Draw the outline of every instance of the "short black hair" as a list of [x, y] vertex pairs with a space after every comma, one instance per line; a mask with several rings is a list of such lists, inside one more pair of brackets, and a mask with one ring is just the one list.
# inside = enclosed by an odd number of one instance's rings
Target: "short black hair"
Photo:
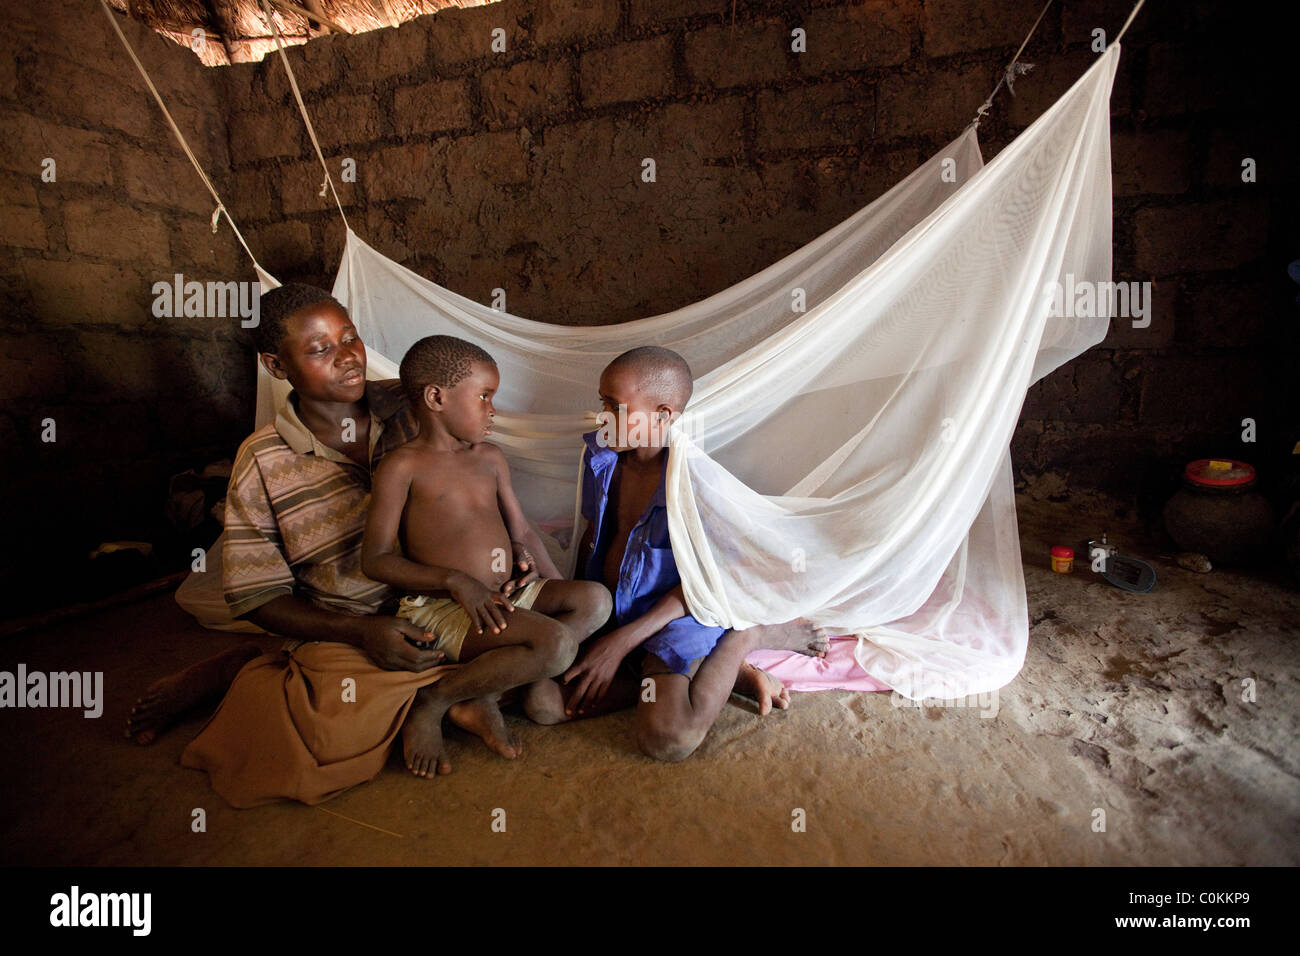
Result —
[[425, 388], [430, 385], [452, 388], [471, 373], [473, 362], [497, 365], [491, 355], [479, 346], [459, 338], [445, 335], [434, 335], [419, 339], [406, 353], [400, 363], [399, 374], [402, 385], [412, 406], [418, 406], [422, 401]]
[[656, 401], [670, 403], [680, 411], [685, 407], [693, 392], [693, 377], [687, 362], [676, 352], [660, 346], [643, 346], [626, 351], [614, 359], [607, 368], [612, 369], [623, 368], [633, 372], [640, 380], [642, 389], [654, 397]]
[[331, 303], [347, 314], [346, 308], [328, 292], [318, 287], [301, 283], [287, 283], [261, 294], [259, 302], [259, 323], [253, 330], [254, 344], [258, 353], [277, 353], [287, 332], [287, 323], [290, 317], [299, 312], [322, 303]]

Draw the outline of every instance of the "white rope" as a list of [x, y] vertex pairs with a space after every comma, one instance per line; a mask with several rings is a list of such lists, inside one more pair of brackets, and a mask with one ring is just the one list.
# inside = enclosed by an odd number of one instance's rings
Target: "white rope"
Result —
[[163, 101], [150, 77], [120, 27], [112, 11], [104, 0], [100, 0], [101, 6], [161, 110], [182, 148], [217, 204], [212, 216], [212, 231], [216, 232], [220, 217], [224, 215], [236, 236], [256, 268], [260, 271], [261, 267], [202, 167]]
[[303, 100], [293, 72], [286, 55], [284, 43], [266, 0], [260, 0], [267, 21], [274, 35], [280, 56], [287, 73], [292, 91], [312, 142], [325, 174], [321, 187], [320, 196], [324, 196], [327, 188], [333, 195], [346, 229], [351, 230], [340, 200], [335, 189], [330, 172]]
[[[975, 117], [972, 121], [971, 126], [978, 126], [979, 122], [988, 112], [996, 95], [1004, 83], [1013, 90], [1013, 76], [1017, 62], [1053, 0], [1048, 0], [1013, 58], [1004, 71], [998, 83], [984, 103], [979, 108]], [[1026, 72], [1032, 65], [1026, 65], [1020, 72]]]
[[1117, 44], [1133, 21], [1145, 0], [1138, 0], [1136, 5], [1112, 42]]

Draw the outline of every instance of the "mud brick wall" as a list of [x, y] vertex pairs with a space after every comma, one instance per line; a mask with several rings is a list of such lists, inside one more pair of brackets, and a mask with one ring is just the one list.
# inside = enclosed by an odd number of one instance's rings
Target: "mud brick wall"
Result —
[[[745, 279], [854, 213], [962, 131], [1041, 10], [1039, 0], [898, 0], [748, 3], [731, 0], [501, 0], [362, 35], [322, 37], [288, 52], [354, 230], [384, 254], [479, 302], [504, 287], [509, 311], [548, 323], [603, 324], [670, 311]], [[213, 238], [207, 224], [211, 206], [93, 2], [15, 14], [0, 75], [6, 131], [4, 241], [14, 252], [0, 269], [7, 304], [4, 437], [26, 457], [14, 501], [40, 508], [40, 528], [65, 542], [137, 535], [156, 518], [169, 473], [231, 452], [252, 421], [252, 351], [233, 324], [152, 318], [148, 284], [180, 270], [190, 279], [251, 279], [248, 263], [225, 227]], [[1285, 263], [1296, 256], [1294, 203], [1282, 172], [1295, 144], [1277, 138], [1284, 112], [1260, 74], [1260, 24], [1243, 27], [1232, 4], [1198, 0], [1147, 7], [1128, 33], [1112, 100], [1116, 280], [1154, 282], [1154, 308], [1146, 330], [1117, 319], [1107, 342], [1030, 390], [1013, 447], [1019, 478], [1133, 493], [1149, 474], [1188, 454], [1256, 454], [1240, 443], [1240, 419], [1252, 416], [1274, 441], [1282, 425], [1277, 388], [1283, 330], [1295, 322]], [[189, 53], [124, 22], [261, 261], [278, 278], [330, 285], [345, 236], [278, 59], [207, 70]], [[999, 95], [980, 131], [989, 160], [1087, 69], [1094, 27], [1112, 37], [1132, 9], [1129, 0], [1077, 0], [1053, 4], [1021, 59], [1038, 67]], [[67, 155], [57, 186], [39, 183], [36, 155]], [[35, 422], [48, 413], [60, 420], [59, 449], [39, 447]], [[51, 527], [52, 502], [72, 501], [64, 525]], [[644, 156], [658, 165], [653, 188], [638, 181]], [[807, 53], [789, 52], [793, 27], [807, 31]], [[1242, 158], [1257, 159], [1258, 182], [1241, 182]], [[345, 159], [355, 161], [356, 182], [338, 176]], [[506, 51], [492, 51], [492, 30], [504, 30]]]
[[[213, 205], [96, 2], [5, 5], [6, 28], [0, 35], [0, 236], [6, 248], [0, 258], [0, 436], [8, 458], [0, 491], [6, 531], [0, 570], [10, 614], [30, 603], [74, 603], [85, 596], [81, 562], [100, 541], [119, 539], [163, 540], [162, 508], [169, 475], [229, 454], [247, 429], [253, 392], [237, 323], [153, 317], [151, 285], [178, 272], [199, 281], [242, 277], [243, 256], [226, 227], [214, 237], [207, 222]], [[128, 19], [118, 19], [219, 189], [231, 188], [224, 91], [190, 53]], [[41, 441], [45, 419], [54, 419], [54, 442]], [[46, 158], [52, 160], [53, 182], [42, 178]]]

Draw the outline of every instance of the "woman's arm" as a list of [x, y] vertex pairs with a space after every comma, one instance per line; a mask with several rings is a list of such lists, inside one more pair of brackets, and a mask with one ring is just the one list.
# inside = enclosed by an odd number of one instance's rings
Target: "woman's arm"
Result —
[[281, 595], [249, 612], [245, 617], [266, 630], [280, 635], [304, 640], [343, 643], [360, 648], [376, 666], [388, 670], [421, 671], [444, 662], [445, 656], [442, 651], [422, 650], [410, 642], [431, 640], [431, 635], [408, 621], [384, 615], [362, 616], [327, 610], [294, 595]]

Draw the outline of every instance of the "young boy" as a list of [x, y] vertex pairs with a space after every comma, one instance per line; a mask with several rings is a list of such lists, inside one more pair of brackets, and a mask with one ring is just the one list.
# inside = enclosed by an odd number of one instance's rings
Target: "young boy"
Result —
[[[663, 760], [682, 760], [699, 746], [733, 689], [759, 701], [761, 713], [767, 713], [773, 701], [784, 710], [790, 701], [783, 685], [765, 672], [744, 663], [745, 655], [757, 648], [780, 648], [820, 657], [829, 643], [824, 631], [801, 621], [737, 631], [703, 625], [687, 612], [668, 534], [664, 480], [667, 426], [677, 419], [691, 396], [693, 379], [686, 361], [669, 349], [643, 346], [620, 355], [603, 371], [598, 389], [605, 412], [616, 419], [610, 428], [583, 436], [588, 446], [583, 461], [583, 513], [589, 525], [580, 545], [578, 577], [604, 582], [614, 596], [614, 628], [584, 647], [582, 659], [563, 675], [568, 694], [554, 681], [531, 686], [524, 702], [530, 717], [546, 724], [601, 713], [637, 702], [637, 741], [644, 754]], [[626, 658], [639, 657], [639, 674], [623, 665]]]
[[401, 361], [400, 378], [419, 420], [419, 436], [387, 455], [375, 474], [362, 551], [362, 568], [369, 577], [408, 592], [397, 614], [433, 634], [429, 645], [463, 666], [437, 683], [421, 689], [402, 729], [407, 766], [418, 776], [447, 772], [440, 725], [444, 713], [457, 702], [489, 696], [562, 673], [574, 660], [579, 644], [607, 620], [612, 602], [599, 582], [564, 581], [525, 516], [512, 488], [505, 455], [485, 439], [490, 435], [499, 373], [491, 355], [469, 342], [449, 336], [429, 336], [414, 344]]

